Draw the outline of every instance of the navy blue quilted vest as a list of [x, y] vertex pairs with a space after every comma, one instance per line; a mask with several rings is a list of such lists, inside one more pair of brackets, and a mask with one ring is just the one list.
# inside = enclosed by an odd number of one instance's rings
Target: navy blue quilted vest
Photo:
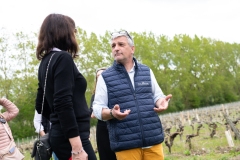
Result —
[[135, 73], [134, 78], [135, 90], [133, 87], [131, 81], [127, 72], [124, 66], [115, 62], [113, 65], [104, 72], [102, 74], [107, 87], [108, 97], [108, 107], [113, 108], [115, 104], [119, 104], [122, 113], [127, 109], [131, 110], [130, 114], [126, 118], [122, 120], [118, 120], [114, 119], [107, 121], [108, 125], [110, 141], [111, 149], [114, 151], [120, 151], [135, 148], [151, 146], [163, 142], [164, 138], [161, 122], [157, 113], [153, 109], [155, 105], [153, 99], [151, 82], [150, 69], [146, 66], [138, 63], [134, 57], [135, 65]]

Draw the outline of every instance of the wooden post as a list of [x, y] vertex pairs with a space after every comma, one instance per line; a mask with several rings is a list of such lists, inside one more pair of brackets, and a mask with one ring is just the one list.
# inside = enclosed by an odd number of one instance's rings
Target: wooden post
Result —
[[198, 114], [196, 112], [196, 116], [197, 122], [201, 122], [200, 121]]
[[183, 112], [181, 112], [181, 120], [182, 126], [184, 126], [184, 122], [185, 124], [184, 119]]
[[240, 139], [240, 135], [238, 131], [232, 122], [225, 113], [224, 116], [227, 122], [230, 126], [232, 130], [236, 136], [239, 141]]
[[187, 112], [188, 116], [187, 114], [188, 118], [188, 122], [190, 126], [192, 124], [191, 121], [189, 113], [189, 111]]
[[225, 130], [225, 134], [229, 145], [229, 147], [234, 147], [234, 143], [232, 139], [232, 137], [230, 131], [231, 130], [227, 130], [226, 132]]
[[229, 115], [228, 107], [226, 110], [226, 114]]

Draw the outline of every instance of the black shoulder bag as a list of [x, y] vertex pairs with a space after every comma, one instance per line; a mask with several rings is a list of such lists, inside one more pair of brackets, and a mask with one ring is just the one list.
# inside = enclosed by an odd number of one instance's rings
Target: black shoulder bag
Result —
[[[38, 135], [38, 139], [34, 142], [33, 149], [31, 156], [33, 158], [36, 160], [50, 160], [52, 156], [52, 151], [51, 147], [49, 143], [49, 135], [48, 133], [41, 137], [40, 136], [41, 123], [40, 122], [40, 127]], [[51, 56], [47, 66], [46, 74], [45, 78], [44, 87], [43, 97], [42, 104], [41, 116], [42, 115], [44, 106], [44, 101], [46, 85], [47, 77], [49, 66], [50, 63], [52, 58], [55, 53], [54, 52]], [[42, 117], [41, 120], [42, 122]]]

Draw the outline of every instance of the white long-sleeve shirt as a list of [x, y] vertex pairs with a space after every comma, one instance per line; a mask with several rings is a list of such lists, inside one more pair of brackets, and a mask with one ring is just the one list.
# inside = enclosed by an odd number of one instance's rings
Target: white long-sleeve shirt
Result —
[[[93, 113], [95, 116], [97, 118], [101, 120], [102, 120], [102, 109], [104, 108], [108, 108], [108, 97], [106, 84], [101, 74], [98, 78], [98, 79], [95, 92], [95, 98], [93, 104]], [[165, 98], [165, 96], [162, 91], [158, 84], [154, 75], [151, 69], [150, 70], [151, 81], [152, 87], [152, 95], [154, 100], [154, 104], [160, 98]], [[133, 88], [135, 88], [134, 83], [135, 65], [134, 65], [132, 69], [128, 72]], [[121, 109], [121, 106], [120, 107]]]
[[41, 121], [42, 115], [41, 114], [37, 114], [39, 113], [35, 110], [34, 118], [33, 123], [34, 121], [35, 132], [38, 133], [44, 130], [44, 128], [42, 124], [41, 125]]

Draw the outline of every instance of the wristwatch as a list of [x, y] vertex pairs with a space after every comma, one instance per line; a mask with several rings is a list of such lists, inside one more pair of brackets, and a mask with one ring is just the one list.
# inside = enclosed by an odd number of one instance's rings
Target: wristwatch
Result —
[[113, 116], [112, 111], [114, 109], [110, 109], [110, 114], [112, 118], [113, 119], [117, 119]]

